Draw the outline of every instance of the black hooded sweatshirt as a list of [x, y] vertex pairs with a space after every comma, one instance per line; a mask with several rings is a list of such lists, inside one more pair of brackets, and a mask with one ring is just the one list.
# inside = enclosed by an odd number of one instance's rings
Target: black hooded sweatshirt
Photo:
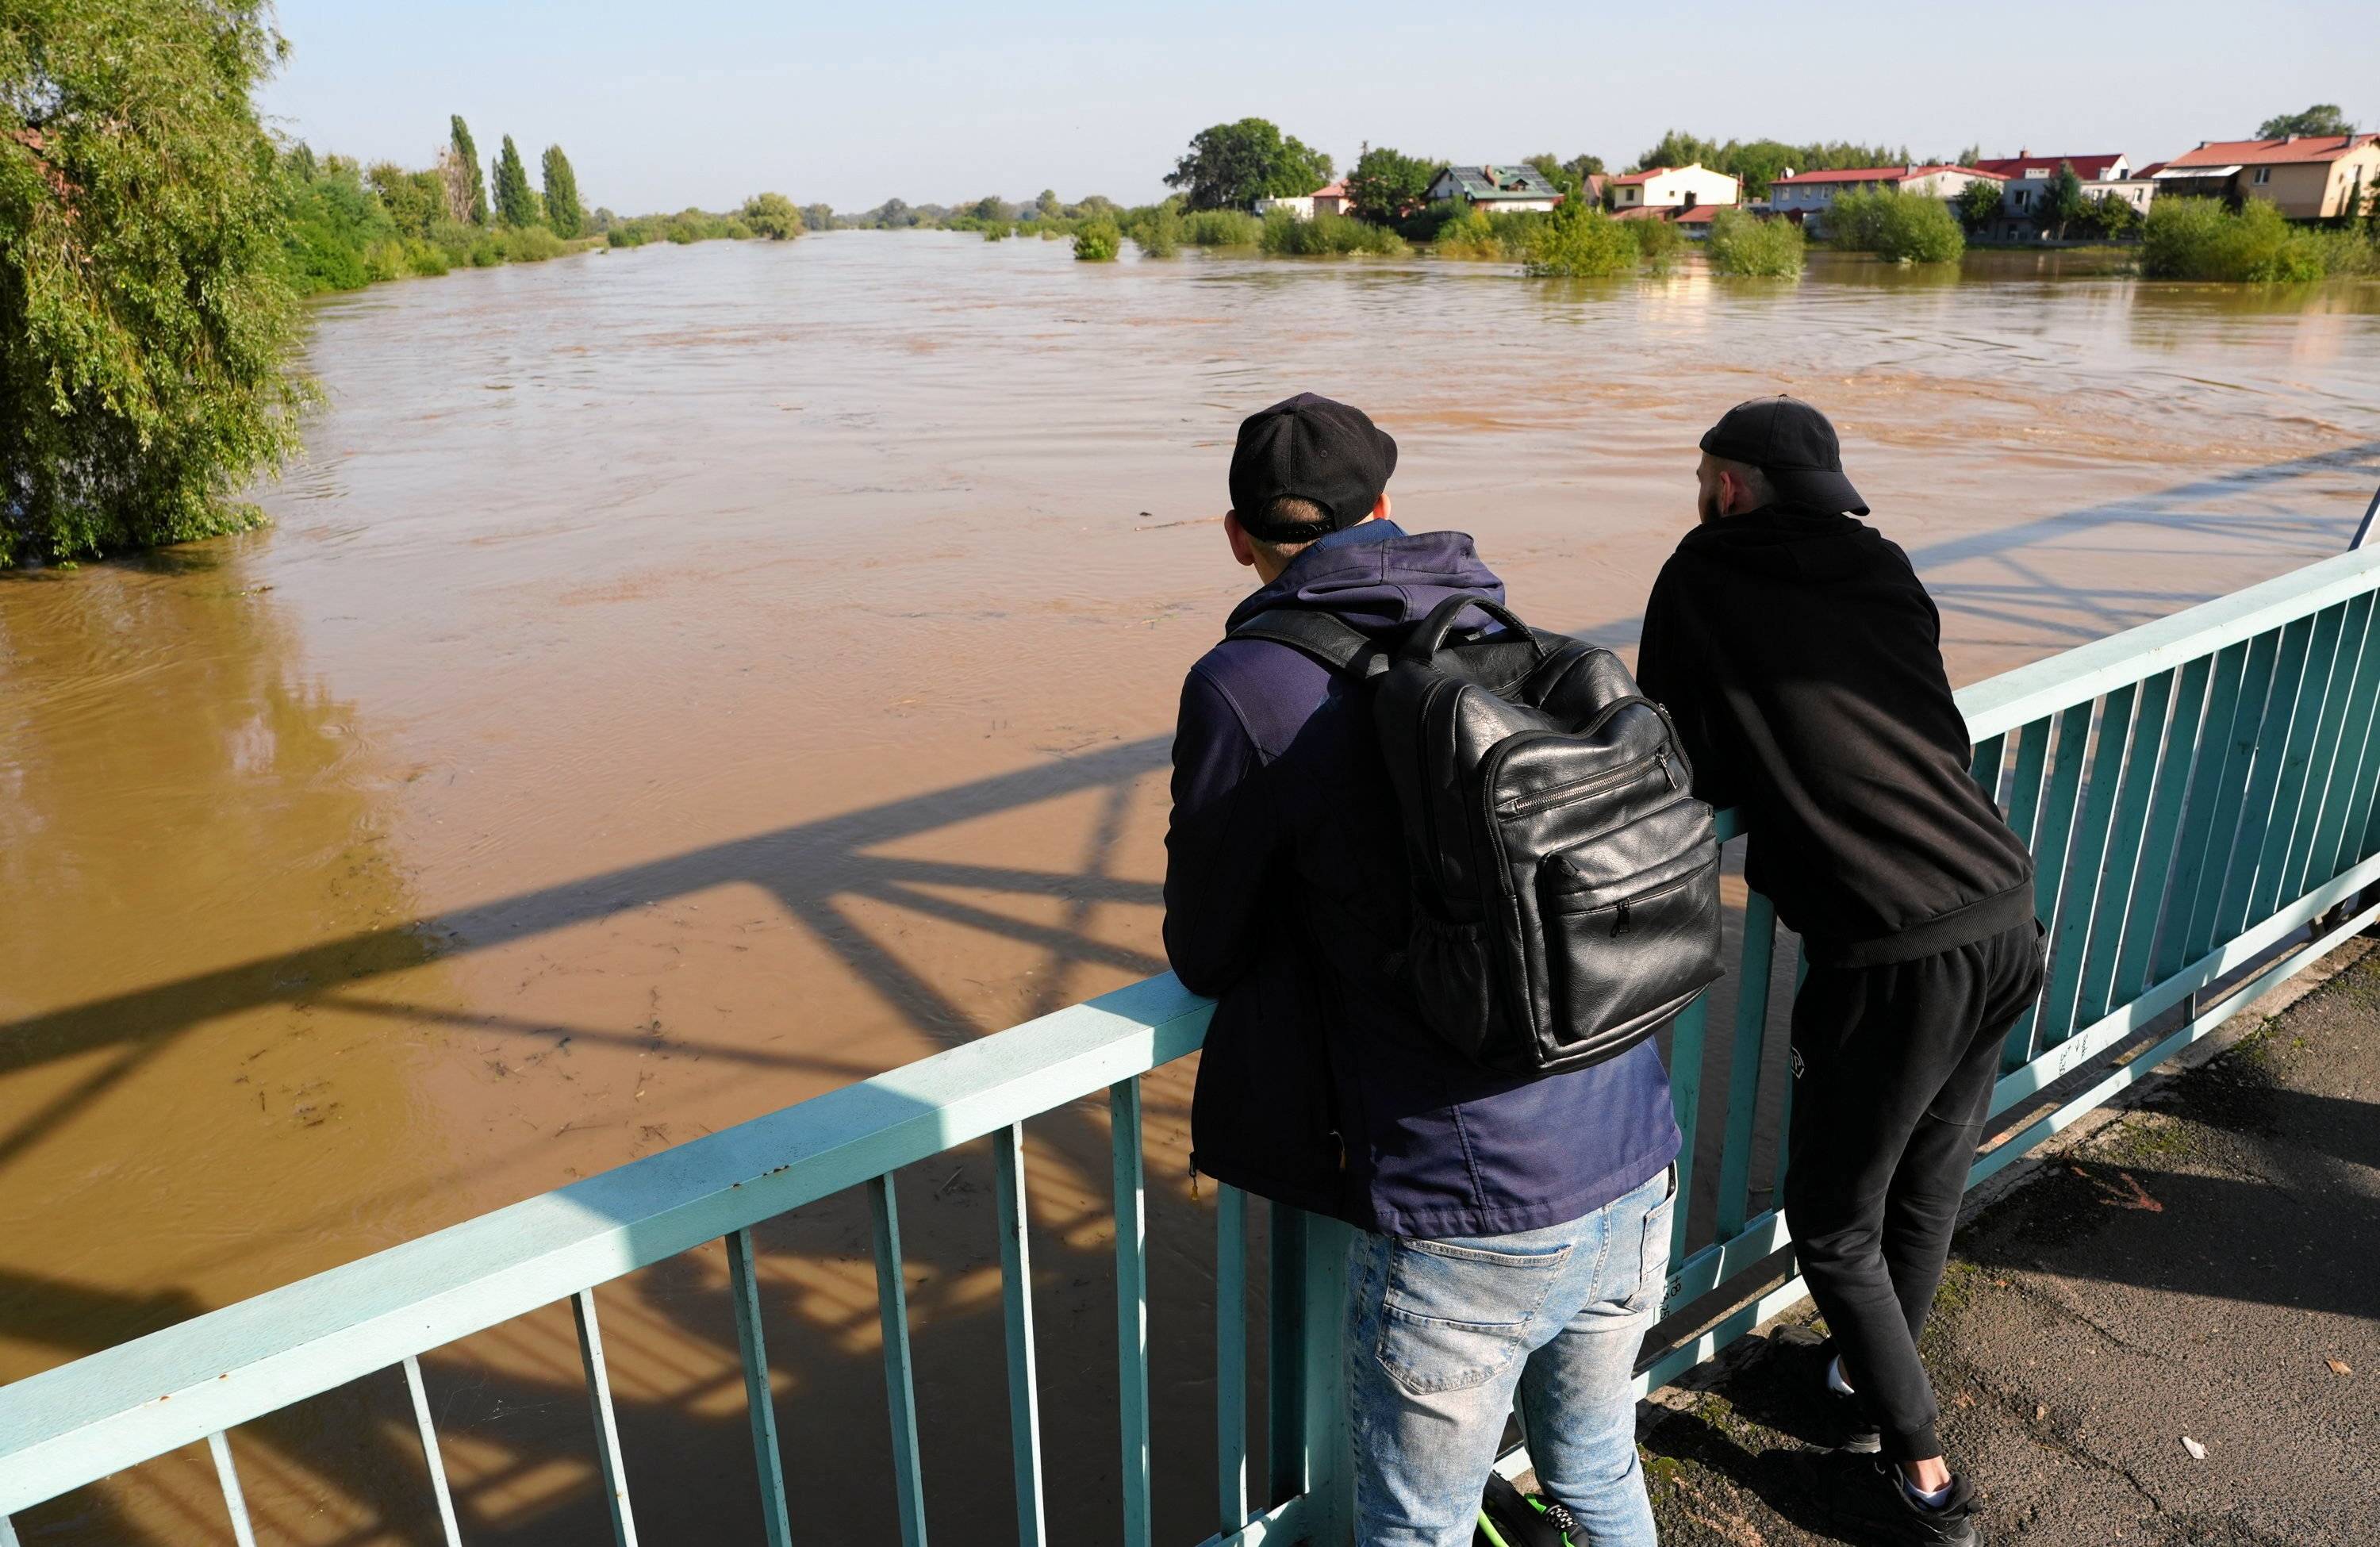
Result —
[[1855, 518], [1777, 506], [1724, 518], [1689, 531], [1661, 571], [1647, 605], [1636, 676], [1646, 693], [1670, 709], [1694, 763], [1696, 793], [1716, 806], [1742, 806], [1748, 826], [1747, 883], [1771, 898], [1817, 964], [1852, 967], [1911, 960], [1989, 938], [2034, 918], [2031, 856], [1970, 774], [1971, 746], [1942, 664], [1938, 614], [1902, 550]]

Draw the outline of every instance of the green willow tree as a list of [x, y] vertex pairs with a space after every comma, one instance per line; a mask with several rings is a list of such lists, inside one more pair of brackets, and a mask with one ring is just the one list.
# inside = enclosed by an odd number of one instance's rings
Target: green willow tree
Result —
[[298, 322], [283, 257], [285, 177], [250, 96], [286, 51], [264, 0], [169, 4], [154, 0], [9, 0], [0, 23], [0, 566], [91, 556], [238, 530], [261, 518], [233, 496], [296, 449], [296, 419], [310, 390], [288, 367]]
[[455, 154], [461, 165], [468, 170], [470, 195], [468, 219], [473, 225], [486, 225], [490, 213], [486, 184], [472, 136], [460, 114], [450, 117], [450, 142]]
[[541, 163], [544, 211], [548, 225], [557, 237], [575, 239], [585, 232], [586, 217], [570, 162], [559, 145], [550, 145], [543, 152]]
[[535, 194], [530, 185], [525, 166], [509, 134], [503, 137], [496, 164], [494, 197], [496, 217], [502, 225], [517, 227], [539, 224], [540, 216]]

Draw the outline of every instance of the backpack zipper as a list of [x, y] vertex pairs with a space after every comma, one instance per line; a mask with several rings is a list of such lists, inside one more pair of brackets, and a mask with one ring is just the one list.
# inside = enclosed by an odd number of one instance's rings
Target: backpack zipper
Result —
[[1511, 801], [1499, 808], [1499, 815], [1512, 817], [1529, 815], [1583, 797], [1600, 789], [1633, 782], [1655, 765], [1663, 771], [1673, 792], [1679, 784], [1664, 755], [1657, 752], [1620, 767], [1566, 782], [1525, 798]]

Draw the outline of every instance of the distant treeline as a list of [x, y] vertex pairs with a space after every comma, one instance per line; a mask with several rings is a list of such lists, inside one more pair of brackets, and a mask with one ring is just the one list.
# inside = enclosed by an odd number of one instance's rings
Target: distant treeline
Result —
[[277, 154], [287, 204], [284, 241], [294, 287], [302, 293], [356, 289], [376, 281], [447, 273], [451, 268], [539, 261], [602, 245], [631, 247], [653, 241], [795, 238], [805, 228], [801, 212], [782, 193], [755, 194], [737, 211], [717, 214], [691, 207], [674, 213], [619, 217], [607, 208], [584, 209], [572, 165], [560, 146], [548, 146], [540, 161], [540, 185], [535, 187], [510, 135], [504, 136], [490, 177], [463, 117], [450, 118], [450, 139], [428, 168], [409, 170], [389, 161], [363, 166], [350, 157], [317, 154], [302, 141]]

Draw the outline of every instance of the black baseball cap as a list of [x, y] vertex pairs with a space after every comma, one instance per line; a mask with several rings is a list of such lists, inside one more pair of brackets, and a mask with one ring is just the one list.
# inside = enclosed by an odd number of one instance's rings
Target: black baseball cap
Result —
[[[1314, 394], [1303, 393], [1248, 416], [1240, 425], [1228, 477], [1232, 507], [1245, 530], [1260, 540], [1278, 542], [1308, 542], [1360, 522], [1371, 513], [1397, 463], [1397, 443], [1359, 409]], [[1266, 524], [1263, 516], [1273, 502], [1285, 496], [1309, 500], [1327, 512], [1324, 521]]]
[[1824, 414], [1808, 404], [1781, 395], [1748, 400], [1730, 408], [1700, 440], [1700, 449], [1710, 456], [1759, 468], [1781, 500], [1828, 513], [1869, 514], [1869, 507], [1842, 472], [1838, 433]]

